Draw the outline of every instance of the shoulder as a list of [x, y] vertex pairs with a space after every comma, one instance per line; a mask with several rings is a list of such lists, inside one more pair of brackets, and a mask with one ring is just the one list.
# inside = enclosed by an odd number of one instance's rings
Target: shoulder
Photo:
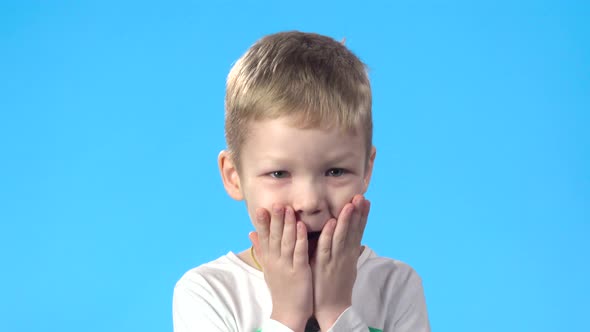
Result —
[[386, 292], [390, 294], [396, 294], [396, 297], [403, 296], [404, 293], [422, 293], [422, 280], [416, 270], [406, 263], [400, 260], [379, 256], [369, 248], [365, 246], [365, 250], [359, 259], [357, 280], [362, 284], [367, 285], [367, 287], [374, 288], [380, 292]]
[[377, 317], [376, 322], [385, 326], [394, 326], [401, 331], [430, 331], [423, 288], [421, 278], [411, 266], [404, 262], [395, 259], [379, 256], [367, 247], [359, 260], [357, 282], [353, 291], [356, 295], [357, 304], [356, 309], [367, 317]]
[[382, 275], [384, 274], [389, 275], [401, 280], [414, 279], [421, 281], [421, 279], [417, 272], [408, 264], [399, 260], [387, 257], [379, 256], [371, 249], [365, 246], [365, 250], [359, 259], [358, 266], [359, 272], [362, 271], [371, 275], [376, 274]]
[[246, 279], [257, 277], [255, 270], [251, 269], [242, 262], [240, 262], [236, 255], [231, 252], [212, 261], [191, 269], [182, 275], [176, 284], [175, 290], [182, 289], [189, 291], [205, 293], [218, 293], [220, 289], [230, 288], [237, 283], [239, 283]]
[[174, 296], [175, 300], [182, 298], [199, 298], [213, 300], [215, 292], [214, 290], [216, 282], [216, 280], [223, 280], [228, 278], [223, 275], [231, 275], [231, 269], [228, 265], [226, 256], [223, 256], [213, 261], [206, 263], [191, 269], [184, 273], [176, 283], [174, 289]]
[[227, 255], [189, 270], [176, 283], [173, 296], [173, 318], [175, 331], [193, 331], [197, 326], [200, 330], [213, 331], [241, 331], [252, 324], [251, 312], [261, 311], [259, 302], [268, 298], [260, 295], [266, 288], [262, 274], [245, 264], [234, 253], [228, 253]]
[[225, 305], [226, 299], [223, 295], [228, 293], [222, 290], [231, 288], [231, 275], [234, 275], [236, 270], [232, 265], [231, 260], [225, 255], [213, 261], [191, 269], [182, 275], [175, 286], [173, 296], [173, 315], [174, 331], [193, 331], [198, 327], [206, 327], [211, 331], [225, 330], [226, 331], [235, 331], [234, 325], [232, 321], [232, 314]]

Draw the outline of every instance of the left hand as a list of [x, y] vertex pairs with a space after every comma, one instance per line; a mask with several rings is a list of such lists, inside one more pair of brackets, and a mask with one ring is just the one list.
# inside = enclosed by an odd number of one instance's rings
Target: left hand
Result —
[[327, 331], [344, 311], [352, 305], [352, 291], [356, 277], [358, 259], [361, 252], [361, 241], [367, 221], [371, 203], [361, 195], [355, 195], [351, 203], [347, 203], [342, 210], [337, 221], [333, 218], [327, 222], [321, 233], [315, 254], [311, 262], [312, 275], [313, 279], [314, 315], [323, 331]]

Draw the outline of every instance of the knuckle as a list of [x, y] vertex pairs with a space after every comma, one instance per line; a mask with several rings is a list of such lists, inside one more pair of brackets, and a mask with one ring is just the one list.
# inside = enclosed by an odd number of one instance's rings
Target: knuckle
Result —
[[294, 243], [291, 241], [287, 240], [283, 240], [281, 244], [281, 248], [284, 250], [290, 250], [294, 248]]
[[324, 246], [326, 247], [318, 248], [318, 250], [319, 250], [321, 254], [326, 255], [330, 253], [332, 248], [329, 246]]

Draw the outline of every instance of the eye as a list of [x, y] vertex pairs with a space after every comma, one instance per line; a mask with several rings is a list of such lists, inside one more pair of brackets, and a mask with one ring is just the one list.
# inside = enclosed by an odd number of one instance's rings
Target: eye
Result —
[[338, 177], [339, 177], [345, 174], [346, 171], [344, 169], [340, 168], [330, 168], [326, 173], [327, 176]]
[[288, 176], [288, 172], [286, 171], [281, 170], [277, 171], [274, 171], [268, 174], [272, 177], [275, 178], [284, 178]]

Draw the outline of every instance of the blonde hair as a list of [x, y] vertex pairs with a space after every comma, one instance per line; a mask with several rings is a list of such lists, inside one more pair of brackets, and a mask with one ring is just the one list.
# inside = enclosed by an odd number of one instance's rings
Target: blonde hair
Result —
[[228, 149], [237, 167], [240, 163], [240, 150], [247, 137], [247, 126], [252, 121], [277, 118], [285, 116], [293, 120], [294, 125], [300, 128], [331, 128], [335, 126], [339, 129], [353, 131], [360, 127], [363, 131], [366, 139], [368, 158], [372, 145], [372, 118], [371, 114], [372, 100], [371, 89], [366, 67], [356, 56], [342, 44], [329, 37], [313, 33], [291, 31], [268, 35], [257, 41], [235, 64], [228, 75], [225, 102], [225, 135]]

